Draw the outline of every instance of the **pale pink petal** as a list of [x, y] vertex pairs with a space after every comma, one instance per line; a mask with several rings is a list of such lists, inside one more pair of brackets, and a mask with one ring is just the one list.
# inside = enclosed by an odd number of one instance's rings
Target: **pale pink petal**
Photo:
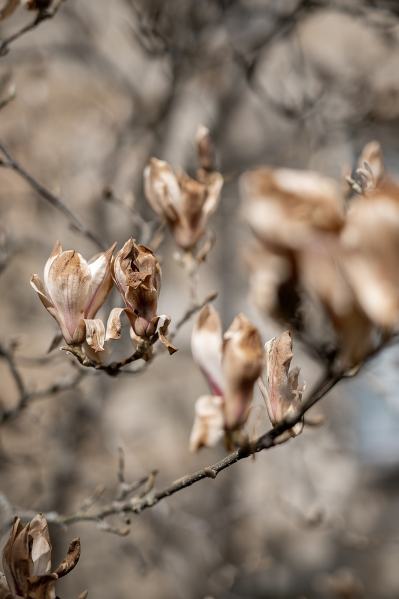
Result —
[[222, 369], [222, 329], [219, 315], [212, 306], [208, 305], [201, 310], [194, 326], [191, 339], [191, 348], [193, 357], [204, 373], [208, 381], [212, 391], [216, 395], [223, 395], [224, 383]]
[[84, 316], [84, 311], [88, 296], [90, 292], [91, 276], [87, 262], [79, 253], [72, 250], [68, 250], [63, 252], [54, 259], [49, 269], [48, 274], [46, 287], [49, 295], [58, 313], [62, 315], [66, 328], [72, 337], [79, 326]]
[[223, 398], [219, 396], [211, 396], [202, 396], [196, 401], [195, 408], [195, 418], [194, 423], [190, 437], [190, 451], [196, 451], [204, 446], [209, 447], [215, 446], [219, 441], [223, 439], [224, 433], [224, 421]]
[[87, 305], [85, 307], [85, 316], [90, 319], [94, 317], [104, 302], [112, 286], [111, 266], [112, 256], [116, 243], [114, 243], [107, 251], [100, 254], [95, 260], [90, 262], [88, 266], [91, 275], [91, 279], [89, 297]]

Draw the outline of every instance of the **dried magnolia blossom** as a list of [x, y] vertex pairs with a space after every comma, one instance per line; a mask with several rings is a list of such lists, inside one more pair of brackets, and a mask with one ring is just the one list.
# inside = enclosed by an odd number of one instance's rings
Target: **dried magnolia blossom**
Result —
[[225, 425], [227, 429], [233, 430], [242, 426], [247, 420], [253, 396], [253, 386], [261, 374], [263, 357], [262, 341], [258, 330], [243, 314], [239, 314], [233, 321], [230, 327], [226, 332], [223, 339], [223, 354], [222, 363], [225, 386]]
[[341, 244], [345, 252], [344, 269], [349, 281], [355, 292], [360, 304], [370, 319], [376, 324], [387, 329], [397, 328], [399, 321], [399, 187], [390, 182], [383, 182], [378, 188], [354, 200], [349, 209], [345, 228], [341, 236]]
[[113, 264], [112, 274], [114, 281], [124, 300], [126, 308], [113, 310], [111, 319], [108, 324], [109, 329], [115, 332], [112, 338], [116, 338], [120, 329], [120, 316], [124, 311], [129, 320], [134, 334], [138, 339], [150, 339], [158, 332], [160, 339], [166, 346], [171, 354], [176, 350], [167, 340], [166, 335], [170, 319], [164, 315], [157, 315], [158, 300], [161, 286], [161, 270], [159, 262], [152, 250], [143, 245], [138, 245], [133, 239], [129, 239], [117, 254]]
[[241, 190], [243, 198], [243, 214], [256, 236], [271, 249], [286, 252], [297, 249], [315, 232], [334, 233], [340, 230], [344, 223], [344, 202], [338, 185], [334, 180], [311, 171], [303, 171], [287, 169], [275, 169], [264, 167], [244, 174], [241, 178]]
[[[53, 570], [51, 564], [51, 557], [52, 549], [47, 522], [43, 515], [37, 514], [24, 528], [19, 518], [15, 519], [9, 538], [3, 550], [3, 568], [6, 580], [10, 593], [9, 598], [16, 599], [20, 598], [27, 599], [56, 599], [55, 587], [56, 581], [70, 572], [76, 565], [80, 556], [80, 539], [75, 539], [71, 542], [67, 555], [57, 568]], [[4, 588], [4, 599], [8, 596]]]
[[341, 367], [350, 368], [364, 359], [376, 345], [382, 333], [396, 326], [399, 316], [399, 270], [398, 266], [399, 244], [399, 189], [384, 173], [382, 152], [378, 144], [373, 141], [364, 148], [360, 161], [366, 165], [371, 180], [364, 194], [352, 201], [348, 211], [344, 212], [344, 200], [335, 184], [329, 180], [314, 173], [264, 168], [244, 175], [243, 182], [245, 215], [257, 237], [259, 246], [249, 256], [251, 294], [255, 304], [271, 317], [276, 318], [300, 332], [319, 354], [328, 359], [338, 359]]
[[192, 351], [194, 359], [200, 367], [207, 379], [213, 395], [201, 399], [196, 407], [196, 417], [190, 443], [191, 448], [196, 449], [202, 446], [212, 446], [219, 441], [225, 431], [233, 431], [242, 427], [247, 420], [253, 396], [254, 385], [262, 370], [263, 350], [260, 334], [254, 325], [242, 314], [238, 315], [222, 338], [222, 330], [219, 316], [213, 307], [208, 305], [203, 308], [198, 317], [192, 333]]
[[[292, 346], [292, 339], [289, 331], [286, 331], [279, 336], [275, 337], [265, 344], [266, 384], [261, 386], [261, 391], [264, 396], [271, 424], [275, 426], [283, 422], [285, 418], [297, 412], [300, 408], [304, 387], [299, 385], [299, 368], [290, 369], [291, 363], [293, 357]], [[288, 432], [290, 436], [296, 436], [303, 430], [303, 422], [297, 422]]]
[[183, 172], [175, 172], [167, 162], [152, 157], [144, 172], [144, 186], [147, 199], [154, 211], [167, 222], [179, 247], [184, 250], [190, 251], [205, 234], [209, 218], [215, 211], [218, 205], [223, 182], [223, 178], [221, 174], [210, 169], [213, 164], [211, 145], [208, 129], [200, 128], [197, 144], [201, 167], [198, 171], [196, 180]]
[[93, 319], [104, 302], [112, 286], [111, 266], [112, 262], [112, 256], [115, 244], [106, 251], [96, 256], [88, 263], [81, 254], [73, 250], [63, 251], [61, 245], [57, 242], [52, 253], [46, 263], [44, 270], [44, 282], [36, 274], [32, 276], [31, 285], [48, 311], [57, 321], [65, 340], [68, 345], [80, 345], [85, 341], [97, 351], [101, 350], [100, 335], [104, 326], [101, 320]]

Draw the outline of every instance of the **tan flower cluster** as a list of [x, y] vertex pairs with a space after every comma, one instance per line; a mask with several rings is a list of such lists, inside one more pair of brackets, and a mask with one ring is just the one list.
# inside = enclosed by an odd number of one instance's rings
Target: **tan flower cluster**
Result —
[[[101, 362], [101, 356], [107, 342], [121, 338], [121, 316], [125, 312], [131, 327], [131, 336], [134, 341], [150, 342], [157, 333], [172, 354], [175, 350], [165, 337], [170, 319], [163, 315], [156, 315], [161, 283], [161, 271], [158, 259], [148, 247], [138, 244], [130, 238], [113, 258], [114, 245], [88, 262], [75, 250], [63, 250], [58, 241], [45, 265], [43, 282], [36, 274], [32, 276], [31, 284], [45, 307], [58, 323], [66, 343], [70, 346], [83, 347], [87, 354]], [[98, 311], [105, 301], [114, 283], [121, 294], [126, 307], [111, 309], [106, 328], [101, 319], [95, 317]]]
[[37, 514], [26, 526], [22, 526], [20, 519], [16, 518], [9, 537], [3, 551], [3, 567], [6, 585], [0, 583], [0, 599], [56, 599], [55, 587], [57, 580], [66, 575], [76, 566], [80, 556], [80, 542], [78, 538], [72, 541], [66, 556], [56, 569], [52, 568], [51, 561], [52, 547], [47, 522], [43, 515]]
[[[256, 238], [255, 246], [247, 255], [251, 273], [251, 295], [256, 305], [265, 313], [291, 326], [325, 355], [336, 356], [342, 367], [349, 368], [358, 365], [381, 340], [395, 332], [399, 321], [399, 185], [385, 174], [381, 149], [375, 141], [364, 148], [354, 175], [349, 180], [357, 195], [345, 199], [342, 188], [333, 180], [314, 172], [284, 169], [262, 168], [243, 174], [241, 181], [244, 215]], [[323, 346], [318, 342], [323, 337]]]
[[261, 337], [255, 326], [241, 313], [237, 316], [223, 336], [220, 318], [215, 309], [208, 305], [200, 312], [193, 330], [191, 343], [193, 356], [207, 379], [212, 395], [200, 397], [196, 402], [195, 420], [190, 439], [190, 449], [194, 451], [204, 446], [214, 446], [228, 433], [238, 430], [244, 425], [248, 417], [252, 401], [254, 386], [262, 371], [264, 354]]
[[201, 125], [197, 134], [197, 150], [200, 166], [195, 179], [181, 171], [174, 171], [168, 163], [152, 157], [144, 172], [144, 186], [147, 199], [154, 211], [166, 222], [174, 237], [176, 243], [183, 251], [191, 251], [204, 236], [209, 218], [215, 211], [218, 205], [224, 177], [214, 168], [214, 152], [208, 129]]

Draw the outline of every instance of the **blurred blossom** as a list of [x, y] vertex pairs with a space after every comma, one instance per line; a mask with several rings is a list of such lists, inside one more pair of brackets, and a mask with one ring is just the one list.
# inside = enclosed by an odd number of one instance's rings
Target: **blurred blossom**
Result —
[[203, 445], [211, 446], [217, 443], [222, 436], [222, 431], [233, 431], [241, 428], [247, 420], [253, 396], [254, 385], [261, 372], [263, 360], [263, 348], [259, 332], [243, 314], [238, 315], [222, 338], [222, 330], [219, 316], [213, 307], [207, 305], [201, 311], [194, 326], [191, 343], [193, 356], [206, 377], [214, 395], [200, 398], [196, 405], [196, 417], [190, 443], [192, 449], [197, 449]]
[[[11, 593], [10, 598], [41, 599], [56, 599], [55, 586], [56, 581], [70, 572], [76, 565], [80, 556], [80, 539], [74, 539], [71, 543], [66, 557], [54, 571], [52, 571], [51, 560], [52, 549], [47, 522], [43, 515], [37, 514], [24, 528], [19, 518], [15, 519], [9, 538], [3, 550], [3, 568], [7, 584]], [[7, 599], [6, 588], [0, 589], [1, 596]]]
[[290, 325], [310, 343], [315, 345], [319, 354], [330, 358], [336, 354], [342, 368], [349, 368], [361, 362], [376, 346], [382, 336], [393, 332], [399, 320], [399, 186], [385, 174], [381, 148], [377, 142], [370, 142], [363, 150], [353, 179], [348, 179], [354, 190], [360, 190], [361, 194], [351, 200], [346, 211], [343, 193], [334, 181], [312, 172], [283, 169], [261, 168], [243, 175], [241, 185], [244, 200], [243, 212], [257, 240], [257, 247], [246, 253], [251, 275], [251, 294], [256, 305], [268, 315]]
[[115, 244], [106, 251], [96, 256], [88, 263], [81, 254], [73, 250], [63, 251], [61, 245], [57, 242], [52, 253], [46, 263], [44, 270], [44, 283], [35, 273], [32, 277], [31, 285], [50, 314], [57, 320], [67, 345], [80, 345], [86, 340], [97, 351], [101, 348], [98, 342], [97, 334], [103, 322], [93, 318], [105, 301], [112, 286], [111, 265], [113, 252]]
[[174, 236], [176, 243], [181, 249], [190, 251], [205, 234], [209, 218], [215, 211], [218, 205], [224, 177], [219, 173], [210, 169], [213, 165], [212, 150], [208, 130], [200, 127], [197, 143], [199, 158], [201, 167], [197, 172], [197, 179], [192, 178], [184, 172], [175, 172], [167, 162], [152, 157], [144, 172], [144, 182], [146, 197], [152, 208], [160, 217], [166, 221]]

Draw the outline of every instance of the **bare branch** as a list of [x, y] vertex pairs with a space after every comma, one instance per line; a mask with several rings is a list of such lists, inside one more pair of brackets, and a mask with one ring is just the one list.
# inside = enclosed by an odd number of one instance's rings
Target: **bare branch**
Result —
[[71, 377], [65, 380], [57, 381], [42, 389], [34, 391], [29, 391], [26, 386], [23, 378], [20, 372], [14, 357], [13, 349], [6, 348], [4, 345], [0, 344], [0, 357], [6, 361], [17, 388], [18, 392], [18, 400], [15, 406], [8, 409], [0, 409], [0, 425], [13, 420], [33, 401], [40, 399], [73, 389], [80, 383], [84, 376], [84, 372], [80, 370]]
[[0, 56], [4, 56], [9, 52], [9, 48], [12, 43], [23, 36], [27, 33], [35, 29], [43, 22], [53, 18], [57, 13], [65, 0], [58, 0], [53, 3], [53, 8], [45, 10], [40, 10], [32, 21], [0, 42]]
[[14, 171], [29, 184], [32, 189], [38, 193], [40, 197], [49, 203], [59, 211], [64, 214], [74, 228], [96, 245], [96, 246], [104, 251], [105, 247], [103, 244], [77, 217], [60, 198], [56, 196], [35, 179], [32, 175], [25, 170], [20, 163], [15, 160], [10, 153], [2, 143], [0, 143], [0, 152], [4, 155], [5, 159], [0, 159], [0, 166]]

